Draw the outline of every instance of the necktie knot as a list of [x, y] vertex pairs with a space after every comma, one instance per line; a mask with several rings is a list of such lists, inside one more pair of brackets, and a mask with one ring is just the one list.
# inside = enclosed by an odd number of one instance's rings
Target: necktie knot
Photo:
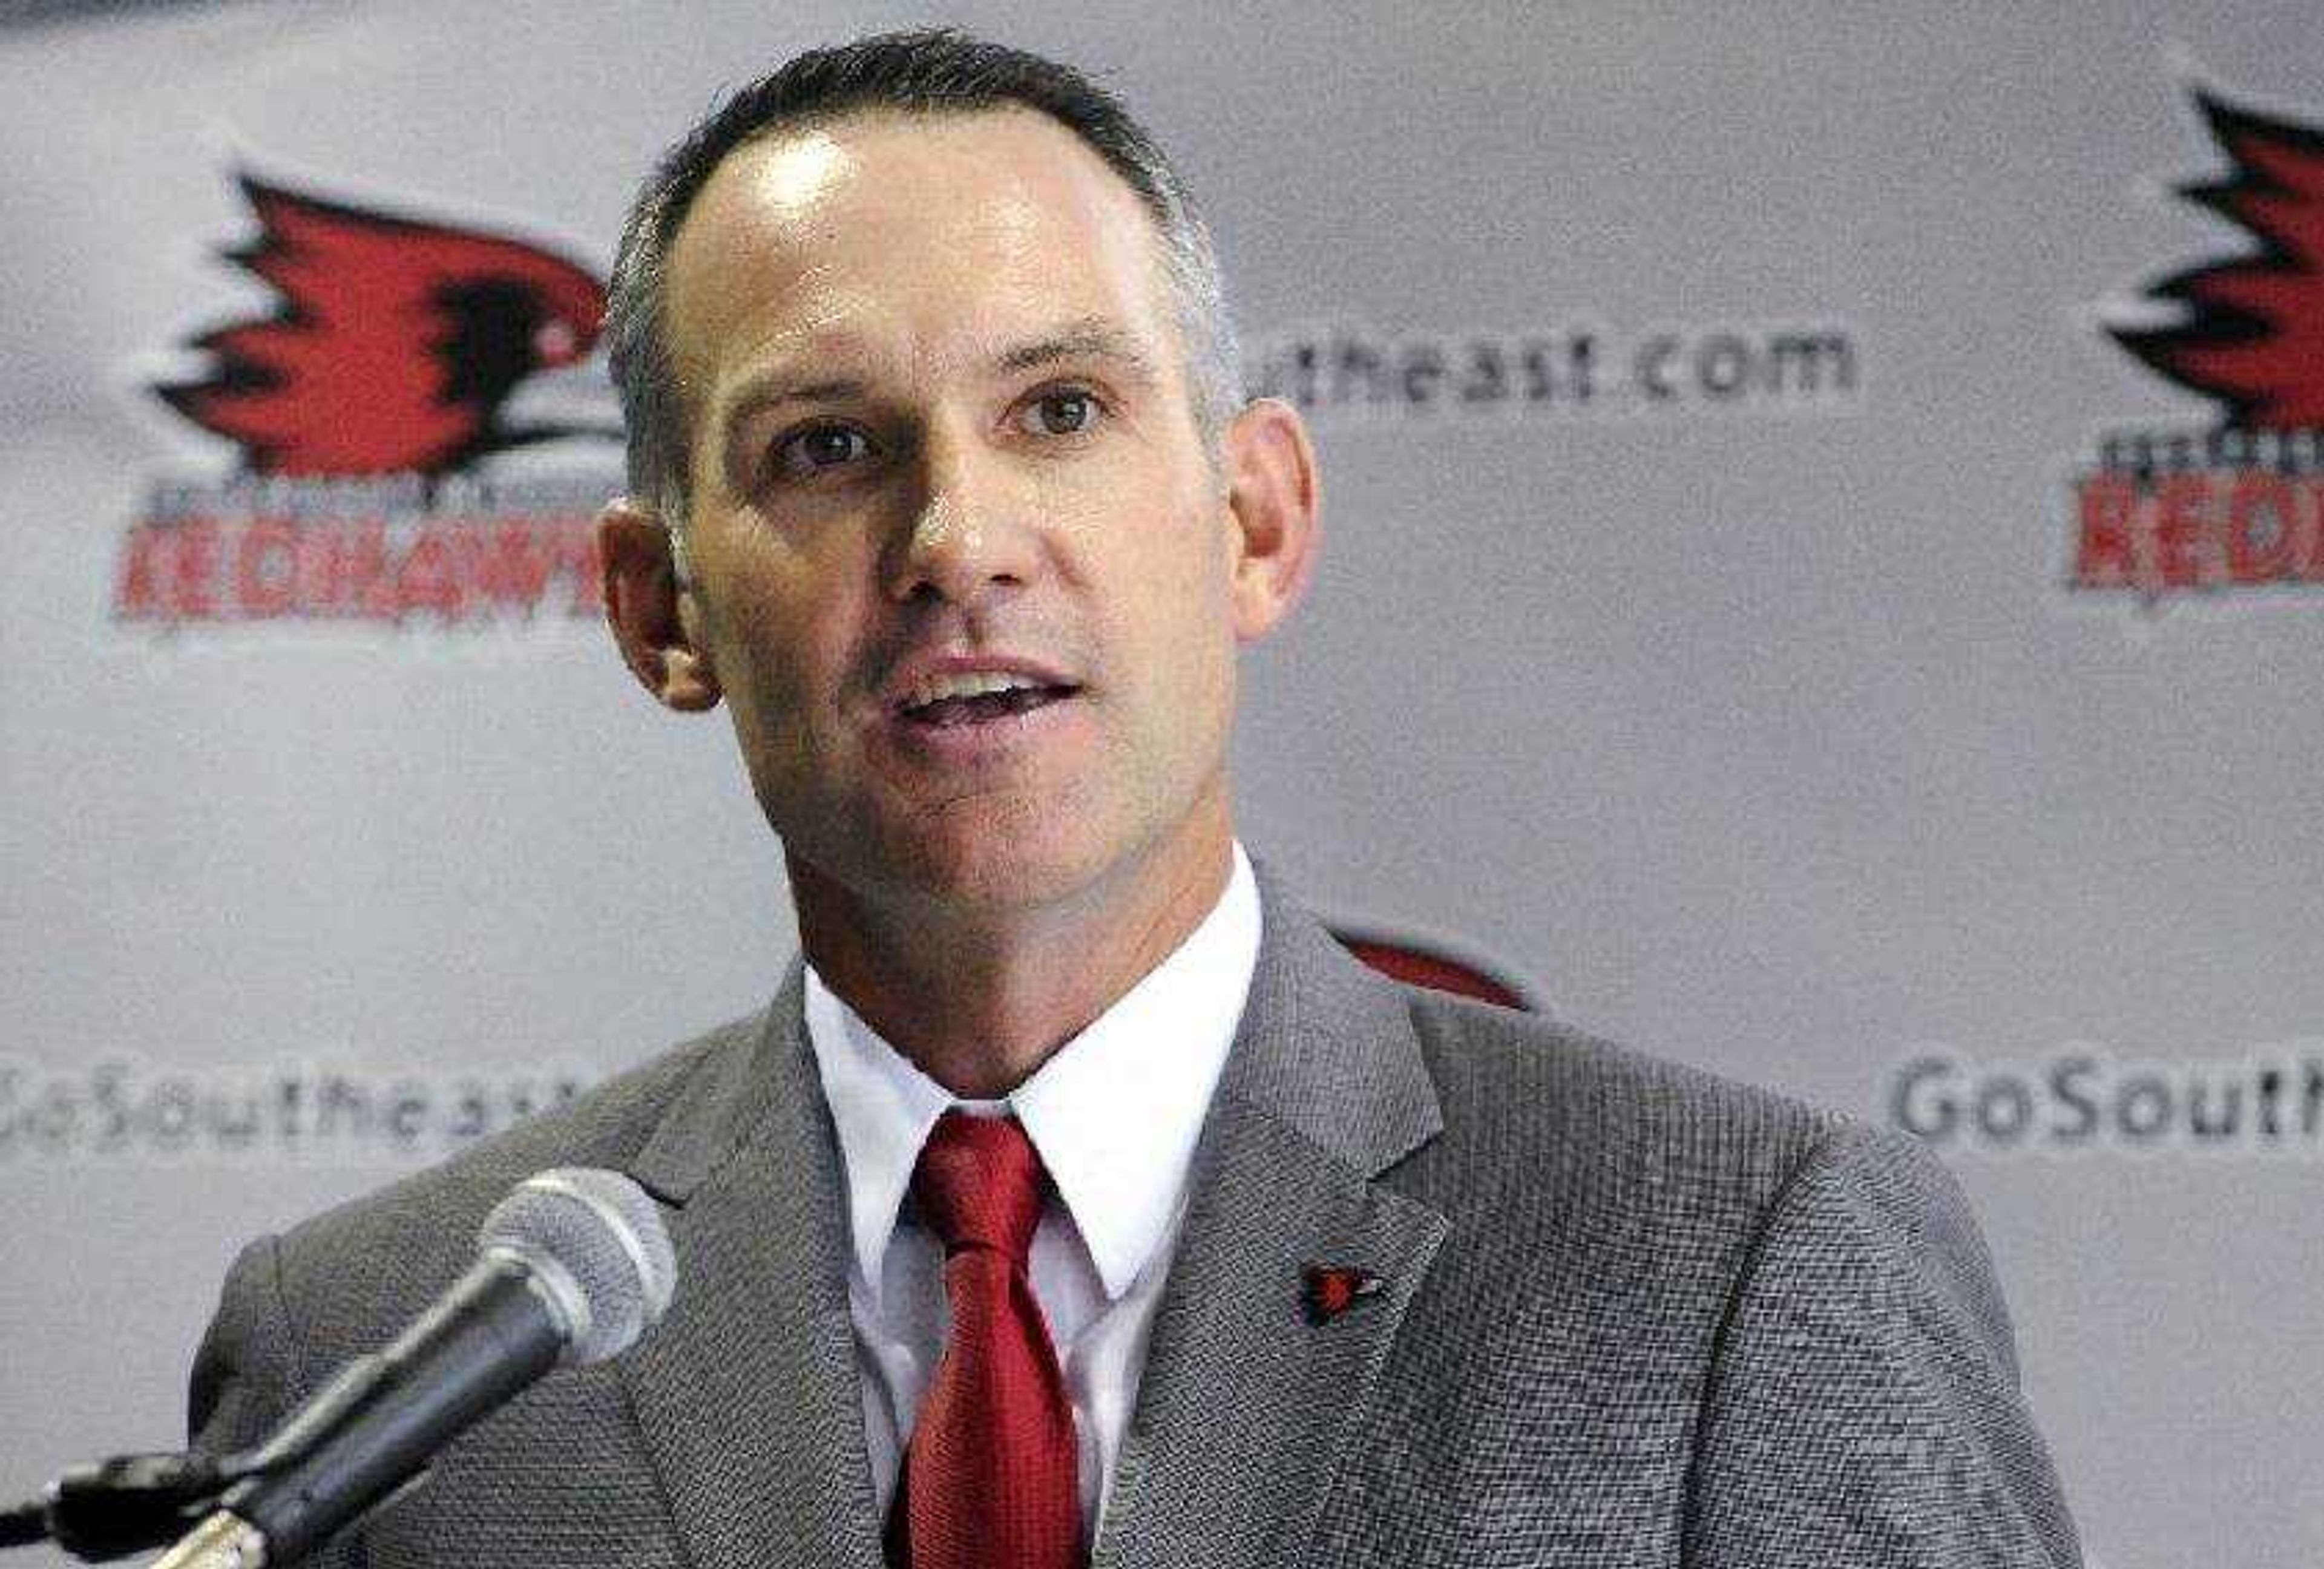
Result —
[[942, 1241], [948, 1258], [972, 1247], [991, 1250], [1022, 1269], [1042, 1210], [1046, 1175], [1038, 1153], [1014, 1117], [976, 1117], [956, 1110], [946, 1112], [937, 1121], [919, 1156], [911, 1187], [924, 1221]]

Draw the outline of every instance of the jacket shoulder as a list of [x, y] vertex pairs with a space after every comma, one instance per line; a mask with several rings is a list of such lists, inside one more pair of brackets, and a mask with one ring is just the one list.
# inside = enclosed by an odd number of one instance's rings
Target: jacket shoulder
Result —
[[696, 1076], [752, 1049], [765, 1023], [762, 1012], [719, 1027], [615, 1076], [574, 1100], [376, 1191], [318, 1214], [282, 1233], [274, 1245], [282, 1308], [308, 1355], [334, 1359], [354, 1354], [418, 1312], [475, 1260], [476, 1234], [484, 1216], [517, 1183], [547, 1168], [581, 1166], [627, 1169]]
[[1824, 1144], [1871, 1132], [1798, 1100], [1625, 1047], [1539, 1016], [1406, 988], [1408, 1014], [1438, 1095], [1444, 1130], [1419, 1158], [1440, 1202], [1454, 1212], [1493, 1209], [1508, 1223], [1534, 1219], [1600, 1232], [1651, 1226], [1669, 1242], [1694, 1235], [1726, 1245], [1755, 1224]]
[[1544, 1017], [1470, 1000], [1405, 988], [1409, 1012], [1452, 1132], [1525, 1141], [1623, 1164], [1641, 1161], [1753, 1186], [1788, 1178], [1816, 1146], [1847, 1125], [1844, 1119], [1794, 1098], [1613, 1042]]

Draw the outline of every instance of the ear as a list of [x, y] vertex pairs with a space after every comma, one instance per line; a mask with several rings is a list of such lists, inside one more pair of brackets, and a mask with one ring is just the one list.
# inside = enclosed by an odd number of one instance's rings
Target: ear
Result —
[[668, 531], [651, 510], [630, 497], [611, 502], [598, 518], [597, 533], [604, 605], [610, 628], [630, 670], [654, 698], [676, 711], [698, 712], [715, 706], [722, 694], [711, 660], [698, 637], [698, 617], [682, 614], [682, 601], [696, 591], [678, 583]]
[[1235, 524], [1236, 549], [1231, 567], [1232, 622], [1239, 641], [1248, 643], [1264, 637], [1288, 614], [1305, 593], [1318, 555], [1322, 534], [1318, 474], [1313, 448], [1297, 411], [1280, 400], [1266, 397], [1250, 402], [1233, 419], [1223, 437], [1229, 505]]

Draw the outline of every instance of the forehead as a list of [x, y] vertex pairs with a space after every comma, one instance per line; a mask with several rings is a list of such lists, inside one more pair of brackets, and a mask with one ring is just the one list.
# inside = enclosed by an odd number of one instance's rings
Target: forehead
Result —
[[868, 113], [747, 143], [728, 156], [708, 180], [680, 228], [668, 271], [669, 344], [695, 407], [715, 401], [721, 383], [767, 357], [837, 350], [930, 365], [1056, 318], [1107, 318], [1158, 354], [1165, 346], [1157, 230], [1141, 201], [1098, 154], [1065, 126], [1034, 111], [1009, 108], [965, 114]]

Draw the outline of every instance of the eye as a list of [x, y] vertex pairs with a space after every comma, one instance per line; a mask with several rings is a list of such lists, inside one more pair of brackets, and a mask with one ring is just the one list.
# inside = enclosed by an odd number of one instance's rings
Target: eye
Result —
[[773, 465], [784, 476], [805, 477], [861, 459], [869, 454], [870, 442], [862, 431], [845, 426], [820, 425], [796, 431], [780, 441], [773, 451]]
[[1095, 395], [1084, 389], [1067, 387], [1047, 391], [1027, 405], [1019, 417], [1019, 426], [1030, 434], [1060, 437], [1082, 434], [1093, 428], [1101, 415], [1101, 406]]

